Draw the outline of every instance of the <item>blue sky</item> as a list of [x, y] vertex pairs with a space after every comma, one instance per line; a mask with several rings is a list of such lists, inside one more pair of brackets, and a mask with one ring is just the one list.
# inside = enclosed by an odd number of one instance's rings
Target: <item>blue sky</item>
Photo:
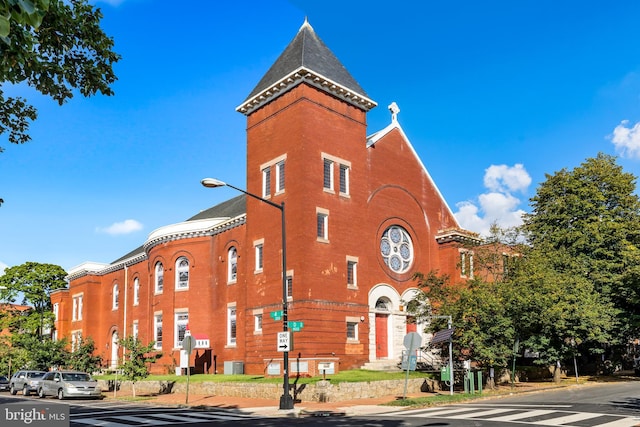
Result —
[[514, 225], [547, 173], [573, 168], [599, 152], [616, 155], [626, 171], [640, 176], [640, 47], [637, 30], [640, 1], [401, 1], [394, 2], [282, 0], [230, 2], [206, 1], [193, 4], [161, 0], [97, 1], [104, 14], [103, 28], [115, 39], [115, 50], [124, 57], [115, 67], [118, 78], [113, 97], [74, 98], [62, 107], [24, 87], [2, 87], [6, 93], [27, 96], [39, 109], [39, 119], [31, 125], [32, 142], [18, 147], [0, 136], [0, 196], [6, 201], [0, 208], [0, 268], [32, 261], [58, 264], [67, 270], [85, 261], [110, 262], [142, 244], [153, 229], [181, 221], [236, 194], [231, 189], [205, 190], [198, 181], [209, 175], [243, 187], [245, 180], [245, 117], [235, 110], [299, 30], [306, 15], [314, 30], [379, 106], [368, 114], [369, 134], [390, 124], [389, 103], [396, 102], [401, 110], [397, 119], [463, 227], [482, 233], [494, 219], [503, 225]]

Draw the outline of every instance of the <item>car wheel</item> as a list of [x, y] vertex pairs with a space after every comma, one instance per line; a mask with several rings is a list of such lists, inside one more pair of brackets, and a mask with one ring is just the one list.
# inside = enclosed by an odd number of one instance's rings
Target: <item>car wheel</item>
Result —
[[65, 398], [63, 389], [59, 389], [58, 392], [57, 396], [59, 400], [63, 400]]
[[38, 395], [40, 398], [44, 398], [45, 396], [45, 395], [44, 391], [42, 387], [41, 386], [38, 390]]
[[16, 390], [14, 385], [12, 384], [10, 387], [10, 393], [11, 395], [15, 395], [17, 394], [17, 390]]
[[27, 385], [24, 385], [23, 390], [23, 396], [29, 396], [30, 394], [30, 392]]

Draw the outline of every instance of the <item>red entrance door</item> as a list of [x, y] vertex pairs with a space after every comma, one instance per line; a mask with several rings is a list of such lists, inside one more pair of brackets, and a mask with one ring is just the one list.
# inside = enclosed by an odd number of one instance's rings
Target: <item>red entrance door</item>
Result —
[[388, 315], [376, 314], [376, 357], [379, 359], [388, 357], [388, 340], [387, 329]]

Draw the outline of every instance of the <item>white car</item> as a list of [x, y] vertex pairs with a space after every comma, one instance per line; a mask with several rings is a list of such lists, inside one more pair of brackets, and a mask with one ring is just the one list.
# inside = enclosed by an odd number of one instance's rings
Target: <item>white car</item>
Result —
[[96, 381], [87, 373], [75, 371], [53, 371], [46, 374], [40, 380], [38, 387], [38, 395], [41, 399], [47, 396], [57, 396], [60, 400], [71, 397], [98, 398], [102, 398], [102, 392]]

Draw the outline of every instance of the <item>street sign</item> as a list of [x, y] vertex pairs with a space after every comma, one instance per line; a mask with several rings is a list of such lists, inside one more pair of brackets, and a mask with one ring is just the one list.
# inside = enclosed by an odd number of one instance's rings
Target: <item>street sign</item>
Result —
[[299, 331], [304, 327], [304, 323], [301, 321], [288, 321], [288, 328], [292, 331], [298, 332]]
[[408, 353], [411, 353], [419, 348], [420, 348], [422, 341], [422, 337], [416, 332], [411, 332], [404, 336], [403, 345], [407, 349]]
[[182, 348], [186, 353], [190, 354], [195, 347], [196, 345], [196, 340], [193, 336], [189, 335], [185, 335], [185, 336], [181, 343]]
[[278, 311], [274, 311], [270, 312], [270, 316], [273, 320], [277, 321], [282, 320], [283, 312], [282, 310]]
[[290, 331], [284, 331], [282, 332], [278, 332], [277, 339], [277, 351], [281, 352], [285, 352], [292, 351], [293, 345], [292, 335]]

